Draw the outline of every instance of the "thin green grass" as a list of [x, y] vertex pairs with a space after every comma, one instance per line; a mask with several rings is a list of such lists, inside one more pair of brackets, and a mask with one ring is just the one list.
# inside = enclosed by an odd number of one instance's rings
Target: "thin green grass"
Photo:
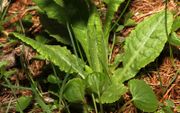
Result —
[[[16, 92], [12, 87], [10, 88], [12, 92], [12, 93], [16, 99], [17, 99]], [[20, 113], [24, 113], [23, 112], [21, 108], [21, 106], [17, 100], [17, 102], [17, 106], [20, 112]], [[13, 86], [7, 78], [4, 78], [6, 83], [10, 86], [12, 86]]]

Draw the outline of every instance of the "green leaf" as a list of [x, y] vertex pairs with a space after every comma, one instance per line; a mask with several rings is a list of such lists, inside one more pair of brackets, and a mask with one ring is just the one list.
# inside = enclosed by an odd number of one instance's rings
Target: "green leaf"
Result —
[[172, 32], [177, 31], [180, 27], [180, 16], [176, 17], [174, 21], [172, 27], [172, 31], [171, 29]]
[[136, 22], [132, 19], [128, 19], [124, 24], [124, 26], [135, 26], [136, 24]]
[[86, 75], [83, 69], [85, 65], [85, 64], [82, 60], [78, 58], [69, 51], [66, 47], [56, 46], [45, 45], [38, 42], [29, 38], [24, 36], [24, 35], [17, 33], [12, 33], [14, 36], [27, 44], [31, 46], [38, 51], [41, 55], [42, 56], [46, 59], [50, 61], [59, 67], [59, 68], [67, 73], [71, 73], [75, 72], [79, 74], [82, 78], [85, 78]]
[[63, 6], [64, 6], [64, 4], [63, 0], [54, 0], [58, 5]]
[[62, 24], [66, 24], [66, 23], [68, 20], [67, 15], [65, 11], [64, 7], [63, 7], [59, 5], [55, 2], [52, 0], [33, 0], [34, 4], [35, 2], [37, 6], [38, 5], [43, 11], [45, 11], [49, 18], [55, 19], [59, 21], [58, 22]]
[[175, 107], [175, 105], [173, 101], [171, 100], [165, 100], [166, 106], [173, 107]]
[[87, 47], [88, 43], [87, 38], [88, 40], [87, 35], [87, 25], [86, 27], [85, 23], [79, 23], [72, 25], [73, 32], [75, 36], [75, 37], [80, 43], [86, 55], [88, 62], [90, 62], [90, 57], [88, 47], [88, 45]]
[[0, 68], [1, 68], [7, 65], [8, 63], [8, 61], [0, 61]]
[[47, 79], [49, 83], [56, 84], [58, 84], [60, 81], [58, 77], [57, 79], [57, 77], [53, 75], [49, 75]]
[[[153, 113], [174, 113], [171, 109], [170, 107], [166, 106], [165, 106], [159, 110]], [[178, 111], [177, 110], [177, 112], [178, 112]]]
[[[167, 40], [165, 28], [164, 29], [165, 18], [164, 11], [161, 12], [156, 14], [155, 14], [146, 19], [137, 25], [135, 29], [130, 34], [126, 39], [125, 44], [125, 51], [123, 59], [123, 68], [117, 69], [114, 73], [113, 80], [117, 81], [118, 82], [123, 82], [135, 76], [139, 70], [151, 62], [155, 60], [156, 57], [158, 57], [162, 50]], [[171, 13], [169, 12], [168, 11], [167, 18], [167, 24], [168, 34], [170, 33], [172, 24], [173, 22], [173, 17]]]
[[133, 15], [132, 11], [129, 11], [129, 12], [125, 14], [124, 19], [124, 26], [135, 26], [136, 24], [135, 20], [132, 19]]
[[69, 101], [69, 102], [73, 102], [84, 101], [85, 89], [85, 85], [82, 79], [78, 78], [75, 78], [68, 81], [68, 82], [65, 86], [64, 93], [63, 91], [65, 99]]
[[90, 4], [89, 6], [89, 2], [82, 0], [58, 0], [33, 0], [48, 16], [50, 18], [58, 20], [59, 23], [66, 25], [67, 21], [68, 22], [72, 24], [73, 22], [73, 24], [77, 22], [84, 21], [88, 19]]
[[94, 8], [91, 12], [91, 14], [88, 20], [87, 26], [85, 23], [79, 23], [72, 25], [72, 28], [76, 38], [81, 44], [84, 50], [89, 63], [92, 68], [93, 66], [93, 70], [97, 72], [101, 72], [102, 70], [103, 65], [104, 67], [107, 66], [108, 61], [107, 58], [107, 45], [106, 45], [104, 40], [102, 28], [102, 24], [98, 13], [96, 9]]
[[90, 0], [62, 0], [64, 1], [64, 5], [65, 13], [68, 15], [69, 23], [74, 24], [78, 23], [79, 22], [84, 22], [86, 23], [88, 19], [91, 8]]
[[180, 46], [180, 37], [174, 32], [173, 31], [168, 39], [168, 42], [172, 45], [176, 46]]
[[16, 107], [16, 111], [20, 112], [21, 111], [22, 111], [28, 107], [32, 99], [32, 97], [30, 96], [22, 96], [17, 99]]
[[119, 65], [121, 61], [122, 63], [123, 55], [124, 54], [117, 54], [114, 59], [114, 61], [111, 65], [110, 63], [110, 67], [109, 65], [111, 72], [115, 72], [114, 71]]
[[106, 20], [104, 26], [105, 30], [104, 28], [105, 35], [105, 39], [106, 37], [105, 42], [108, 42], [109, 35], [111, 28], [111, 22], [114, 17], [115, 12], [116, 12], [121, 4], [122, 2], [123, 4], [124, 0], [105, 0], [105, 3], [107, 3], [107, 7]]
[[102, 73], [98, 72], [94, 72], [94, 73], [88, 75], [86, 79], [87, 88], [89, 89], [94, 93], [96, 93], [99, 97], [101, 93], [106, 89], [109, 84], [110, 81], [109, 80], [108, 75], [106, 75]]
[[108, 63], [107, 56], [107, 48], [105, 44], [105, 41], [103, 35], [102, 25], [100, 17], [96, 9], [97, 8], [94, 8], [92, 13], [89, 18], [88, 22], [87, 31], [87, 35], [88, 47], [90, 58], [90, 66], [93, 67], [94, 71], [98, 72], [102, 72], [102, 61], [106, 67]]
[[89, 66], [85, 65], [85, 72], [89, 73], [88, 74], [93, 72], [93, 71]]
[[116, 28], [116, 32], [119, 32], [124, 29], [125, 26], [123, 25], [119, 25], [117, 29]]
[[128, 83], [129, 88], [133, 98], [132, 99], [134, 103], [135, 106], [144, 112], [151, 112], [155, 111], [158, 107], [158, 101], [152, 89], [142, 80], [137, 80], [133, 79], [135, 80], [130, 80]]
[[35, 40], [43, 44], [46, 44], [50, 41], [46, 38], [45, 38], [43, 34], [38, 34], [37, 36], [36, 34]]
[[66, 27], [64, 25], [60, 24], [59, 24], [57, 20], [48, 18], [47, 15], [45, 15], [41, 14], [40, 16], [40, 20], [42, 25], [45, 29], [45, 30], [49, 35], [50, 36], [54, 38], [59, 42], [61, 42], [61, 43], [70, 45], [71, 44], [70, 41], [69, 34]]
[[[49, 19], [47, 20], [46, 18], [40, 18], [43, 24], [50, 36], [51, 36], [57, 39], [56, 40], [66, 44], [70, 44], [69, 37], [69, 35], [66, 28], [65, 28], [67, 23], [68, 23], [73, 26], [74, 24], [76, 27], [76, 24], [83, 23], [87, 24], [88, 19], [89, 15], [89, 10], [91, 9], [89, 3], [89, 1], [79, 0], [53, 0], [34, 0], [34, 1], [41, 9], [43, 11], [46, 13]], [[48, 20], [50, 19], [52, 19], [53, 20]], [[57, 23], [56, 21], [57, 19]], [[55, 24], [57, 25], [54, 25]]]
[[171, 108], [172, 107], [166, 106], [162, 108], [165, 113], [174, 113]]
[[100, 98], [101, 99], [101, 103], [103, 104], [108, 103], [112, 103], [118, 100], [119, 98], [120, 100], [120, 98], [123, 94], [127, 92], [127, 88], [122, 84], [119, 83], [115, 84], [117, 83], [113, 83], [106, 89], [105, 90], [103, 93]]

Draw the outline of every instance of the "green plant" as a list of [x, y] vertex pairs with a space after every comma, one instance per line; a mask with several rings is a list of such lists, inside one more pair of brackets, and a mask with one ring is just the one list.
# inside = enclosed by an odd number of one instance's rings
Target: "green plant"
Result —
[[[64, 71], [69, 74], [74, 74], [78, 75], [71, 79], [65, 84], [63, 92], [63, 97], [70, 102], [83, 102], [86, 107], [85, 95], [92, 95], [94, 103], [95, 110], [97, 111], [97, 107], [95, 102], [99, 103], [100, 107], [100, 111], [103, 112], [103, 104], [108, 103], [112, 103], [120, 99], [121, 96], [128, 91], [128, 87], [133, 97], [131, 101], [133, 101], [135, 106], [143, 111], [148, 112], [152, 112], [156, 110], [158, 106], [158, 102], [151, 88], [144, 82], [140, 80], [130, 79], [134, 78], [140, 69], [144, 67], [151, 62], [155, 60], [156, 56], [157, 58], [164, 47], [164, 46], [167, 41], [166, 32], [164, 27], [165, 19], [164, 10], [151, 16], [140, 23], [136, 26], [135, 30], [132, 31], [125, 41], [125, 51], [120, 58], [122, 58], [123, 67], [119, 67], [116, 64], [114, 68], [111, 68], [112, 65], [108, 62], [108, 39], [110, 34], [113, 16], [122, 2], [125, 0], [104, 0], [108, 7], [105, 24], [103, 26], [98, 12], [95, 6], [88, 0], [76, 0], [78, 1], [71, 0], [67, 1], [59, 0], [34, 0], [35, 3], [40, 7], [42, 16], [45, 15], [48, 17], [45, 22], [49, 23], [53, 19], [64, 28], [69, 34], [68, 39], [70, 39], [73, 46], [74, 54], [71, 53], [66, 47], [58, 45], [46, 45], [29, 38], [21, 34], [17, 33], [12, 33], [13, 36], [17, 38], [36, 49], [40, 53], [41, 57], [50, 61], [54, 64], [59, 67], [60, 70]], [[167, 11], [167, 30], [169, 35], [171, 31], [171, 27], [173, 23], [173, 17], [171, 13]], [[78, 54], [82, 54], [81, 50], [77, 48], [80, 44], [86, 57], [87, 61], [83, 60], [83, 54], [80, 58]], [[58, 35], [62, 40], [58, 40], [63, 43], [63, 36]], [[128, 86], [123, 85], [125, 81], [128, 81]], [[120, 60], [115, 63], [118, 64], [122, 61]], [[152, 102], [148, 101], [152, 99]]]
[[[31, 96], [20, 96], [22, 97], [18, 98], [17, 102], [18, 101], [16, 104], [16, 111], [20, 112], [20, 111], [25, 109], [26, 107], [27, 109], [27, 105], [28, 107], [30, 103], [32, 98]], [[19, 108], [19, 106], [20, 106], [20, 107]]]
[[177, 16], [174, 20], [172, 27], [170, 37], [169, 35], [168, 41], [171, 45], [178, 46], [180, 46], [180, 38], [176, 33], [177, 30], [180, 29], [180, 16]]
[[174, 105], [173, 101], [169, 100], [165, 100], [165, 104], [163, 104], [161, 105], [161, 109], [155, 112], [156, 113], [173, 113], [172, 108], [176, 106]]

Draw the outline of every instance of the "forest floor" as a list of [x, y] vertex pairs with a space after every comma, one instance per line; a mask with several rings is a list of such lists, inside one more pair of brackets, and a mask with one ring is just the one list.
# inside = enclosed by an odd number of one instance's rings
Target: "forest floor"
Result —
[[[36, 11], [29, 9], [29, 6], [33, 6], [36, 5], [30, 1], [32, 0], [13, 0], [13, 2], [8, 5], [8, 9], [6, 14], [4, 18], [3, 28], [2, 32], [0, 36], [0, 45], [1, 43], [0, 50], [1, 54], [0, 55], [0, 60], [6, 60], [11, 61], [6, 68], [9, 70], [13, 70], [15, 69], [19, 72], [10, 77], [9, 81], [10, 80], [12, 84], [25, 85], [29, 86], [25, 76], [25, 72], [20, 65], [21, 64], [20, 59], [21, 53], [22, 43], [18, 42], [10, 42], [7, 36], [10, 32], [17, 31], [25, 32], [31, 36], [32, 35], [37, 34], [43, 29], [40, 23], [38, 15]], [[139, 78], [144, 80], [148, 84], [152, 87], [159, 101], [167, 105], [167, 100], [169, 100], [175, 104], [172, 106], [173, 112], [178, 112], [180, 105], [180, 47], [172, 46], [167, 44], [160, 56], [152, 63], [147, 66], [139, 72], [140, 77]], [[138, 23], [149, 16], [159, 11], [165, 7], [163, 1], [164, 0], [132, 0], [128, 8], [128, 10], [132, 11], [133, 13], [132, 19]], [[0, 113], [3, 113], [6, 107], [10, 101], [14, 103], [16, 98], [10, 89], [9, 89], [3, 85], [3, 81], [0, 80]], [[28, 66], [34, 78], [38, 78], [42, 76], [42, 68], [46, 62], [42, 61], [38, 61], [34, 60], [36, 61], [31, 62]], [[26, 59], [28, 63], [36, 53], [34, 50], [27, 46], [25, 46], [24, 51], [25, 61]], [[168, 9], [178, 13], [175, 15], [180, 15], [180, 10], [179, 3], [172, 0], [168, 4]], [[32, 16], [31, 20], [32, 24], [28, 27], [24, 27], [24, 31], [21, 30], [22, 23], [22, 19], [28, 15]], [[137, 111], [133, 104], [130, 104], [125, 108], [124, 113], [136, 113]], [[119, 35], [126, 37], [135, 27], [127, 27], [122, 30]], [[17, 95], [31, 95], [31, 92], [28, 90], [18, 90], [14, 92]], [[99, 0], [93, 0], [97, 6], [102, 12], [106, 10], [99, 2]], [[120, 51], [117, 44], [113, 51], [113, 57]], [[28, 111], [33, 111], [33, 113], [40, 112], [42, 109], [33, 108]], [[124, 97], [126, 102], [130, 99], [130, 95], [125, 93]], [[115, 19], [118, 17], [118, 11], [116, 16], [115, 14]], [[13, 109], [10, 111], [15, 112]]]

